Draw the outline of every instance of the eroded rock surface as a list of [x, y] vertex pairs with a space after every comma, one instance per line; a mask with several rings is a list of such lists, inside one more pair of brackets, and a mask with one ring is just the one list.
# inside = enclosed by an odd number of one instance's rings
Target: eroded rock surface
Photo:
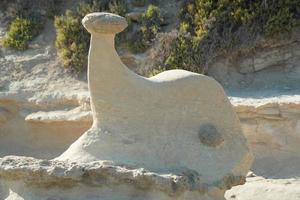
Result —
[[[213, 199], [224, 199], [222, 193], [244, 177], [250, 167], [252, 158], [247, 148], [246, 141], [243, 137], [238, 119], [233, 110], [223, 90], [218, 83], [209, 77], [182, 70], [173, 70], [164, 72], [148, 79], [138, 76], [126, 68], [120, 60], [114, 48], [114, 35], [125, 28], [124, 20], [118, 16], [106, 13], [88, 14], [83, 20], [84, 27], [91, 33], [91, 44], [89, 58], [89, 72], [88, 76], [91, 95], [91, 105], [93, 116], [93, 126], [85, 133], [65, 152], [55, 160], [61, 161], [85, 163], [100, 160], [110, 160], [120, 165], [129, 165], [141, 167], [159, 173], [182, 173], [188, 169], [199, 174], [204, 184], [218, 188], [215, 193], [208, 194]], [[104, 30], [112, 21], [115, 28]], [[222, 187], [218, 187], [219, 182], [224, 182]], [[199, 196], [205, 197], [208, 193]]]
[[300, 95], [283, 95], [275, 97], [257, 99], [251, 98], [232, 98], [231, 101], [233, 103], [240, 118], [244, 133], [256, 158], [251, 169], [258, 175], [273, 178], [281, 178], [300, 177], [299, 169], [300, 167], [300, 158], [299, 154], [300, 150], [300, 131], [299, 127], [300, 117]]
[[243, 48], [239, 51], [232, 51], [228, 52], [224, 55], [213, 58], [208, 69], [208, 74], [213, 77], [226, 88], [230, 88], [231, 91], [237, 90], [239, 96], [246, 92], [255, 92], [257, 96], [273, 93], [272, 95], [278, 96], [282, 93], [294, 93], [299, 94], [300, 60], [300, 28], [295, 28], [288, 37], [278, 39], [262, 41], [250, 48]]
[[[89, 14], [83, 21], [84, 26], [92, 33], [88, 75], [93, 121], [92, 127], [75, 142], [69, 148], [65, 153], [53, 160], [38, 160], [33, 158], [19, 157], [5, 157], [0, 160], [1, 192], [3, 197], [9, 199], [78, 199], [136, 199], [184, 199], [219, 200], [224, 199], [224, 192], [234, 186], [244, 183], [246, 174], [252, 162], [252, 157], [247, 147], [246, 141], [242, 134], [239, 121], [230, 104], [222, 88], [218, 83], [209, 77], [181, 70], [168, 71], [148, 79], [138, 76], [126, 68], [120, 60], [114, 48], [114, 35], [126, 28], [126, 22], [122, 17], [107, 13]], [[62, 123], [66, 118], [74, 122], [81, 120], [89, 122], [89, 112], [85, 112], [81, 103], [81, 108], [72, 109], [66, 112], [55, 111], [30, 113], [24, 114], [27, 123], [36, 123], [40, 120], [44, 123]]]
[[[208, 185], [202, 182], [201, 175], [193, 171], [186, 170], [180, 174], [161, 174], [148, 171], [142, 168], [137, 169], [130, 166], [119, 166], [110, 161], [98, 161], [87, 163], [72, 163], [57, 161], [41, 160], [29, 157], [24, 157], [8, 156], [0, 159], [0, 178], [6, 180], [0, 183], [7, 187], [11, 187], [13, 191], [17, 181], [22, 183], [28, 190], [32, 187], [35, 188], [52, 189], [58, 187], [62, 190], [66, 189], [63, 195], [59, 193], [52, 195], [52, 198], [58, 199], [70, 195], [71, 188], [84, 187], [98, 187], [101, 192], [101, 187], [109, 187], [112, 191], [123, 185], [123, 187], [134, 187], [138, 192], [149, 191], [161, 193], [165, 193], [166, 199], [180, 196], [187, 192], [193, 192], [203, 194], [210, 192], [217, 189], [229, 189], [235, 185], [243, 184], [246, 180], [242, 177], [235, 177], [230, 174], [223, 179], [213, 185]], [[35, 200], [38, 196], [38, 191], [31, 190], [30, 195]], [[84, 195], [88, 198], [88, 191], [83, 191]], [[4, 194], [0, 194], [0, 199], [5, 198]]]

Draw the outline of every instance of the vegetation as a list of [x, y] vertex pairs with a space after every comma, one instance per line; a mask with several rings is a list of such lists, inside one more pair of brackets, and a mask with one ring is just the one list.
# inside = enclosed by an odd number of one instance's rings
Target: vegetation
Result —
[[154, 69], [150, 72], [149, 77], [150, 77], [154, 76], [166, 70], [164, 69]]
[[[7, 34], [2, 42], [4, 47], [9, 47], [13, 48], [17, 50], [24, 50], [28, 47], [28, 43], [36, 36], [41, 32], [46, 21], [47, 17], [53, 17], [57, 10], [57, 6], [60, 2], [60, 0], [47, 0], [43, 1], [35, 0], [24, 0], [20, 1], [12, 0], [4, 0], [0, 2], [0, 8], [11, 22], [10, 23]], [[11, 11], [6, 13], [6, 10], [10, 10]]]
[[127, 9], [127, 5], [125, 1], [123, 0], [115, 0], [111, 1], [109, 4], [108, 2], [109, 8], [108, 10], [113, 13], [115, 13], [121, 16], [125, 16], [126, 13], [128, 8]]
[[232, 33], [241, 26], [258, 26], [258, 30], [253, 31], [260, 31], [260, 33], [268, 33], [268, 35], [275, 35], [286, 31], [290, 31], [296, 24], [299, 18], [300, 6], [299, 0], [279, 0], [275, 1], [267, 0], [238, 0], [236, 1], [220, 0], [213, 1], [209, 0], [187, 0], [185, 3], [180, 15], [180, 18], [185, 25], [188, 25], [187, 29], [195, 35], [202, 36], [210, 30], [216, 27], [230, 30]]
[[17, 17], [11, 24], [7, 33], [3, 41], [3, 46], [5, 47], [9, 47], [14, 48], [18, 50], [25, 50], [28, 46], [28, 42], [32, 40], [32, 39], [37, 33], [35, 28], [37, 25], [29, 19], [25, 19]]
[[160, 10], [160, 8], [151, 4], [143, 14], [141, 19], [140, 26], [137, 31], [133, 33], [130, 39], [129, 43], [129, 47], [132, 52], [137, 53], [143, 52], [148, 48], [150, 47], [153, 41], [157, 34], [160, 30], [160, 25], [162, 24], [163, 20]]
[[[182, 6], [179, 16], [180, 22], [176, 36], [165, 45], [160, 46], [166, 50], [161, 50], [158, 69], [153, 74], [164, 69], [171, 69], [180, 68], [201, 73], [205, 73], [209, 64], [215, 57], [225, 54], [230, 51], [236, 51], [245, 47], [254, 47], [262, 36], [268, 39], [273, 39], [290, 32], [294, 27], [299, 25], [300, 13], [300, 0], [237, 0], [233, 1], [227, 0], [182, 0]], [[88, 13], [98, 11], [108, 11], [125, 16], [127, 9], [127, 0], [85, 0], [71, 10], [67, 10], [64, 15], [55, 17], [54, 23], [57, 32], [56, 43], [58, 54], [64, 66], [74, 71], [80, 72], [86, 70], [89, 41], [89, 35], [81, 24], [81, 19]], [[3, 46], [23, 50], [27, 48], [30, 41], [41, 32], [47, 19], [55, 16], [59, 7], [60, 0], [1, 0], [0, 8], [11, 21], [6, 36], [2, 41]], [[152, 46], [154, 40], [161, 30], [164, 20], [156, 0], [131, 0], [131, 5], [143, 7], [151, 3], [147, 8], [138, 23], [130, 22], [128, 28], [116, 38], [117, 45], [126, 43], [129, 50], [135, 53], [142, 53]]]
[[26, 18], [31, 18], [40, 17], [44, 19], [46, 17], [52, 18], [57, 12], [61, 4], [62, 0], [42, 0], [44, 1], [38, 0], [1, 0], [0, 3], [0, 10], [5, 13], [5, 15], [9, 18], [13, 19], [17, 17]]
[[178, 69], [178, 68], [192, 71], [196, 71], [202, 73], [204, 69], [205, 68], [200, 68], [199, 63], [201, 61], [198, 54], [195, 54], [194, 50], [195, 50], [194, 44], [197, 42], [193, 41], [195, 38], [192, 37], [188, 34], [180, 33], [176, 39], [174, 41], [171, 46], [171, 50], [170, 54], [165, 61], [166, 69]]
[[89, 40], [90, 36], [81, 24], [81, 21], [84, 16], [89, 13], [98, 11], [107, 11], [114, 12], [121, 15], [125, 15], [127, 7], [123, 0], [114, 1], [88, 1], [79, 5], [75, 10], [67, 10], [64, 15], [59, 17], [55, 17], [55, 22], [54, 22], [57, 34], [56, 41], [56, 46], [58, 50], [58, 54], [63, 63], [64, 66], [76, 72], [80, 72], [85, 70], [87, 65], [87, 57], [89, 45]]
[[77, 71], [83, 71], [84, 67], [87, 62], [87, 56], [89, 36], [86, 32], [81, 25], [81, 20], [84, 15], [92, 8], [82, 3], [75, 12], [70, 10], [66, 11], [65, 15], [60, 17], [55, 17], [55, 26], [57, 34], [56, 41], [55, 45], [58, 50], [58, 54], [63, 63], [64, 67], [71, 67]]
[[299, 25], [300, 11], [300, 5], [299, 0], [279, 0], [275, 1], [267, 0], [238, 0], [234, 1], [224, 0], [186, 0], [183, 5], [180, 15], [181, 24], [180, 25], [180, 33], [174, 42], [173, 49], [165, 61], [166, 68], [184, 68], [198, 72], [205, 72], [206, 67], [210, 61], [214, 57], [226, 52], [237, 49], [241, 46], [245, 44], [249, 46], [253, 45], [259, 36], [263, 36], [267, 38], [273, 38], [289, 32], [294, 27]]

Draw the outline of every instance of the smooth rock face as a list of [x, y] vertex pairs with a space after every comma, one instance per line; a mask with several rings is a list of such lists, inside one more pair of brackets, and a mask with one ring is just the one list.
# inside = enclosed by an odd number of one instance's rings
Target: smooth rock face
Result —
[[[88, 73], [94, 125], [64, 153], [55, 160], [62, 161], [72, 161], [84, 163], [99, 160], [110, 160], [118, 164], [125, 164], [145, 168], [159, 173], [168, 172], [180, 172], [187, 169], [195, 171], [201, 178], [203, 182], [209, 185], [219, 181], [228, 176], [237, 177], [244, 176], [249, 169], [252, 159], [241, 130], [239, 121], [230, 104], [221, 86], [211, 78], [183, 70], [173, 70], [162, 73], [149, 79], [136, 75], [126, 68], [120, 60], [114, 48], [115, 31], [104, 34], [94, 31], [95, 27], [90, 30], [88, 26], [85, 26], [92, 35], [89, 57], [89, 66]], [[90, 24], [89, 18], [100, 22], [104, 15], [108, 20], [108, 14], [95, 13], [83, 20], [83, 24]], [[114, 14], [110, 17], [117, 19]], [[199, 133], [202, 129], [203, 134]]]
[[[106, 13], [93, 13], [86, 16], [83, 20], [84, 27], [92, 34], [89, 56], [88, 78], [91, 97], [91, 106], [93, 118], [93, 126], [85, 133], [60, 156], [51, 161], [20, 157], [7, 157], [0, 160], [0, 191], [3, 191], [0, 198], [33, 200], [38, 199], [138, 199], [219, 200], [224, 199], [224, 193], [233, 186], [243, 184], [252, 161], [252, 155], [250, 154], [237, 117], [221, 86], [211, 78], [183, 70], [175, 70], [167, 71], [148, 79], [137, 75], [130, 71], [121, 61], [114, 47], [114, 36], [126, 27], [125, 19], [117, 15]], [[32, 115], [30, 119], [36, 118]]]

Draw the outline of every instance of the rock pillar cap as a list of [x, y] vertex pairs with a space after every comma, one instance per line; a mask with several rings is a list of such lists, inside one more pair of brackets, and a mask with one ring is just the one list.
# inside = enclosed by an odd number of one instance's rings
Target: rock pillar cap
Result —
[[83, 18], [82, 23], [83, 25], [87, 30], [89, 32], [92, 34], [116, 34], [122, 31], [126, 28], [128, 24], [125, 18], [115, 14], [104, 12], [97, 12], [88, 14]]

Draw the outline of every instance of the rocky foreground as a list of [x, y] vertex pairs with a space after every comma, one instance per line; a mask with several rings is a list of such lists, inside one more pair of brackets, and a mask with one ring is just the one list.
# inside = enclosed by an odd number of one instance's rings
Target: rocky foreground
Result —
[[[0, 92], [0, 132], [1, 136], [0, 147], [0, 158], [9, 155], [30, 156], [43, 159], [54, 158], [62, 152], [86, 130], [90, 127], [92, 120], [89, 104], [89, 97], [85, 81], [77, 81], [72, 78], [62, 78], [43, 80], [50, 74], [39, 70], [36, 74], [42, 78], [34, 84], [35, 79], [28, 77], [36, 87], [27, 86], [23, 83], [31, 83], [23, 79], [19, 82], [10, 83], [16, 88]], [[278, 96], [268, 97], [229, 97], [241, 120], [243, 131], [249, 142], [256, 159], [252, 168], [253, 173], [249, 174], [245, 185], [235, 187], [226, 193], [226, 198], [244, 200], [260, 199], [281, 200], [300, 199], [300, 176], [299, 172], [300, 166], [300, 95], [294, 94], [283, 94]]]

